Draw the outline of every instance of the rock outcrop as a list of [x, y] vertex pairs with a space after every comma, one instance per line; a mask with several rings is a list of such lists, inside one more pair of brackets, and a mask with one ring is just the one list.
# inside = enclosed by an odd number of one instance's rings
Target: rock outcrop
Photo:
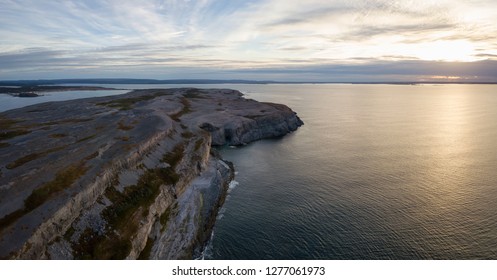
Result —
[[219, 208], [223, 203], [229, 183], [233, 177], [233, 166], [211, 149], [212, 145], [240, 145], [264, 138], [281, 136], [297, 129], [302, 123], [295, 113], [283, 105], [259, 102], [243, 98], [241, 93], [231, 90], [202, 90], [187, 88], [171, 89], [137, 90], [124, 95], [39, 104], [0, 114], [0, 259], [190, 259], [198, 256], [209, 237]]

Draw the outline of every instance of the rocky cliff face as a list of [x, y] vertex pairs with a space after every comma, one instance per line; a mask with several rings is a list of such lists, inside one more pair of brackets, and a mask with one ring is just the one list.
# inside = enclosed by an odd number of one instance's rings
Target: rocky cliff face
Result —
[[259, 139], [284, 135], [298, 128], [303, 123], [287, 106], [244, 99], [239, 92], [230, 90], [158, 89], [154, 90], [137, 90], [126, 95], [40, 104], [0, 114], [0, 258], [17, 259], [189, 259], [199, 255], [209, 236], [219, 208], [223, 203], [229, 183], [233, 177], [233, 166], [223, 160], [210, 149], [212, 145], [242, 145]]

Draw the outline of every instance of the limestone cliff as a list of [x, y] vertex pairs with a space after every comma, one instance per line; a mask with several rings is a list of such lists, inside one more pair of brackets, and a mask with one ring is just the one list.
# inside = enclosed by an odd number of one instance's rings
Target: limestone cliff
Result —
[[231, 90], [202, 90], [186, 88], [171, 89], [137, 90], [125, 95], [39, 104], [0, 114], [0, 258], [23, 259], [189, 259], [198, 255], [208, 238], [218, 211], [224, 200], [229, 183], [233, 177], [233, 166], [210, 149], [212, 145], [240, 145], [264, 138], [282, 136], [298, 128], [302, 123], [295, 113], [283, 105], [263, 103], [243, 98], [241, 93]]

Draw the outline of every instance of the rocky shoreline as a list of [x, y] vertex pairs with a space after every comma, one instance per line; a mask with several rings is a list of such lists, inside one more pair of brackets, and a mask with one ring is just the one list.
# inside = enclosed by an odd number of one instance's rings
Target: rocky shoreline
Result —
[[228, 185], [233, 178], [234, 170], [232, 164], [223, 160], [212, 147], [222, 145], [243, 145], [260, 139], [282, 136], [296, 129], [303, 124], [294, 111], [283, 105], [259, 102], [244, 98], [239, 91], [220, 89], [202, 90], [193, 88], [136, 90], [125, 95], [45, 103], [0, 113], [0, 258], [7, 259], [192, 259], [200, 254], [210, 235], [219, 208], [224, 201]]

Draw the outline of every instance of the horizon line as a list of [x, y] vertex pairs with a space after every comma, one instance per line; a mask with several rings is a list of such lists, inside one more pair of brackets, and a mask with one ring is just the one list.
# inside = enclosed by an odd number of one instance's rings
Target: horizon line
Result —
[[66, 78], [62, 79], [37, 79], [15, 80], [0, 80], [0, 86], [22, 86], [45, 85], [55, 85], [65, 83], [71, 84], [75, 83], [88, 84], [381, 84], [404, 85], [435, 84], [497, 84], [497, 81], [493, 82], [475, 81], [391, 81], [307, 81], [286, 81], [264, 80], [228, 79], [173, 79], [121, 78]]

